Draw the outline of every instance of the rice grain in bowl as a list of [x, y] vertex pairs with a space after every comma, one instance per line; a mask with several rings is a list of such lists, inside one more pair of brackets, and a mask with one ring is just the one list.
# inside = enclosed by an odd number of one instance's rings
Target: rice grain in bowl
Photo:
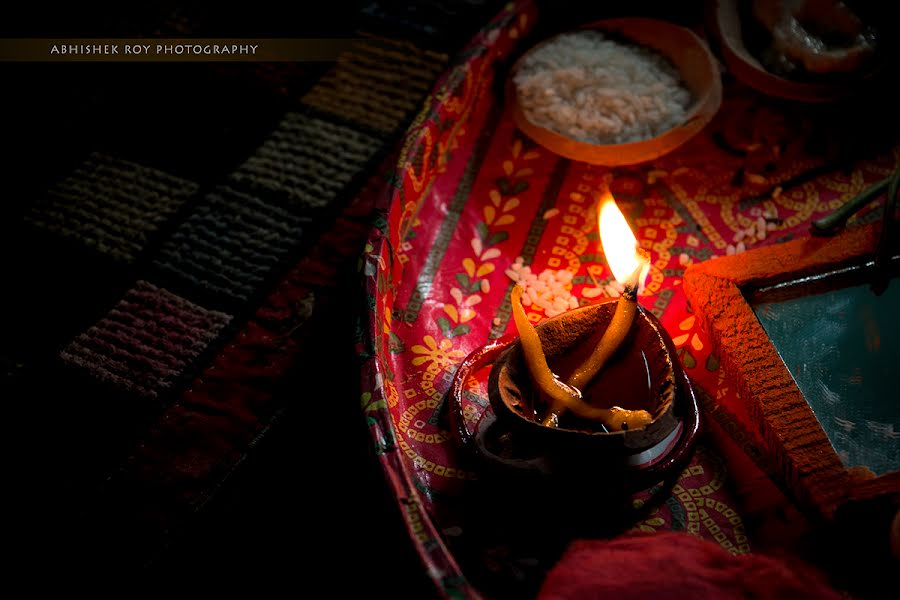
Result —
[[514, 66], [509, 83], [514, 121], [524, 133], [557, 154], [576, 160], [613, 166], [643, 162], [670, 152], [698, 132], [709, 122], [721, 103], [721, 83], [717, 63], [703, 42], [689, 30], [662, 21], [635, 18], [601, 21], [574, 32], [562, 34], [540, 44], [524, 55]]

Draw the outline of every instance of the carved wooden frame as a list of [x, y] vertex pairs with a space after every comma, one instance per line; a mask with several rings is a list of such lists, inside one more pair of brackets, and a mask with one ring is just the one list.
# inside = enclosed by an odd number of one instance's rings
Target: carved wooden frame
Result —
[[798, 502], [826, 519], [831, 519], [838, 508], [847, 502], [885, 495], [900, 497], [900, 470], [873, 478], [860, 477], [860, 470], [845, 468], [807, 402], [752, 309], [749, 298], [766, 291], [777, 294], [787, 289], [832, 286], [835, 280], [851, 281], [870, 270], [880, 231], [879, 224], [850, 229], [832, 238], [809, 237], [691, 265], [684, 275], [685, 291], [693, 309], [712, 339], [729, 382], [735, 386], [764, 442], [764, 450], [776, 463]]

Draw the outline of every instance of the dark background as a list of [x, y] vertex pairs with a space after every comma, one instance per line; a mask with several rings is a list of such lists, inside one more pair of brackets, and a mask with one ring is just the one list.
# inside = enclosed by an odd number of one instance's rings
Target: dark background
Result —
[[[373, 595], [424, 598], [437, 593], [415, 553], [372, 446], [359, 405], [358, 359], [353, 344], [356, 321], [361, 312], [356, 258], [365, 240], [344, 266], [323, 311], [316, 314], [310, 337], [318, 343], [277, 393], [294, 400], [184, 531], [171, 532], [168, 544], [145, 565], [134, 563], [135, 550], [110, 544], [108, 532], [94, 532], [78, 516], [91, 508], [93, 491], [136, 443], [156, 415], [89, 386], [90, 395], [56, 365], [59, 349], [103, 315], [135, 278], [128, 268], [84, 271], [91, 258], [75, 245], [63, 246], [21, 226], [26, 211], [91, 152], [108, 153], [210, 186], [239, 165], [331, 65], [326, 63], [230, 64], [1, 63], [0, 121], [3, 198], [0, 211], [0, 274], [6, 283], [0, 331], [0, 399], [3, 403], [10, 526], [22, 574], [67, 573], [95, 584], [109, 575], [124, 574], [159, 583], [289, 583], [302, 590], [313, 577], [338, 591], [364, 588]], [[503, 4], [495, 0], [393, 1], [337, 0], [321, 3], [252, 2], [233, 7], [175, 2], [42, 5], [27, 2], [4, 6], [0, 32], [3, 37], [355, 37], [360, 30], [406, 39], [452, 56]], [[550, 30], [599, 17], [600, 6], [556, 2], [543, 27]], [[656, 13], [687, 21], [698, 16], [700, 4], [643, 3], [611, 10], [620, 14]], [[326, 216], [308, 234], [303, 246], [310, 248], [331, 223]], [[304, 399], [309, 406], [328, 405], [328, 416], [304, 411]], [[320, 428], [323, 418], [336, 426]]]
[[[303, 591], [323, 585], [337, 595], [362, 589], [366, 595], [426, 598], [437, 594], [413, 548], [374, 451], [359, 405], [358, 359], [353, 344], [361, 297], [355, 256], [345, 262], [324, 309], [311, 325], [316, 344], [278, 394], [295, 399], [184, 531], [174, 532], [170, 543], [146, 565], [120, 564], [119, 550], [74, 522], [93, 489], [133, 445], [152, 416], [102, 396], [74, 395], [71, 381], [51, 368], [60, 347], [101, 316], [133, 277], [126, 271], [85, 272], [76, 268], [85, 258], [78, 249], [45, 245], [21, 227], [22, 215], [52, 184], [68, 174], [90, 151], [106, 152], [211, 186], [240, 164], [331, 65], [324, 63], [266, 64], [172, 64], [0, 63], [0, 271], [3, 306], [0, 322], [0, 398], [4, 413], [4, 465], [8, 526], [21, 571], [45, 580], [70, 572], [100, 586], [122, 572], [162, 587], [189, 582], [214, 588], [241, 583]], [[394, 1], [334, 0], [327, 2], [246, 2], [238, 8], [177, 2], [44, 5], [20, 2], [2, 8], [0, 35], [10, 37], [351, 37], [363, 29], [414, 40], [452, 55], [503, 5], [496, 0]], [[703, 2], [584, 3], [573, 1], [540, 3], [547, 11], [541, 25], [546, 32], [610, 15], [652, 15], [692, 24], [702, 19]], [[331, 223], [323, 217], [304, 243], [310, 248]], [[327, 416], [305, 408], [327, 406]]]
[[[3, 200], [0, 213], [4, 305], [0, 328], [0, 396], [4, 409], [8, 528], [16, 549], [13, 571], [52, 586], [46, 577], [72, 577], [101, 588], [121, 575], [163, 586], [187, 583], [217, 587], [241, 583], [299, 591], [324, 588], [340, 594], [365, 588], [367, 595], [424, 598], [437, 594], [413, 548], [374, 452], [359, 403], [358, 359], [353, 344], [357, 317], [362, 315], [356, 259], [365, 240], [357, 239], [358, 252], [344, 266], [323, 310], [311, 325], [316, 346], [278, 393], [294, 399], [185, 531], [175, 532], [170, 543], [144, 567], [121, 559], [118, 550], [74, 521], [93, 490], [141, 435], [141, 427], [153, 419], [110, 398], [76, 396], [67, 377], [50, 377], [59, 348], [104, 312], [131, 274], [125, 270], [83, 273], [80, 249], [45, 245], [20, 226], [24, 212], [92, 151], [106, 152], [206, 184], [216, 181], [239, 165], [331, 65], [323, 63], [276, 64], [170, 64], [0, 63]], [[438, 32], [428, 44], [452, 53], [495, 12], [499, 2], [400, 3], [339, 0], [322, 3], [251, 2], [238, 9], [169, 2], [46, 6], [24, 3], [4, 7], [0, 33], [5, 37], [354, 37], [361, 28], [412, 39], [426, 35], [408, 23], [428, 25]], [[330, 224], [324, 217], [304, 243], [309, 248]], [[311, 414], [304, 406], [328, 406], [328, 415]]]

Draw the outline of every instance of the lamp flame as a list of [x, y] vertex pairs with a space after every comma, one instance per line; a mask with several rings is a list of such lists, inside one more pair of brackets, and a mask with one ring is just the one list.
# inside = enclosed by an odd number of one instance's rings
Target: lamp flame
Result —
[[624, 284], [637, 268], [642, 265], [638, 251], [637, 241], [624, 216], [617, 206], [613, 196], [606, 190], [601, 198], [598, 219], [598, 223], [603, 251], [614, 276], [619, 282]]

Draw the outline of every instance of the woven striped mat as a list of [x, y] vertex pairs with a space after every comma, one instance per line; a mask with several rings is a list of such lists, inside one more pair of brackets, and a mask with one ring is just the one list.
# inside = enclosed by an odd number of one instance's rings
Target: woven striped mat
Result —
[[[68, 540], [65, 561], [78, 562], [78, 549], [91, 540], [83, 562], [138, 567], [153, 559], [190, 522], [285, 409], [300, 401], [292, 376], [328, 330], [329, 302], [356, 268], [374, 204], [382, 198], [383, 181], [377, 176], [395, 159], [394, 146], [456, 50], [498, 3], [461, 0], [417, 3], [368, 2], [355, 17], [354, 43], [334, 64], [48, 65], [6, 65], [10, 105], [1, 118], [12, 135], [3, 155], [7, 199], [2, 208], [2, 237], [7, 307], [2, 313], [0, 396], [10, 408], [16, 499], [38, 518], [24, 525], [38, 544]], [[212, 14], [181, 8], [166, 14], [130, 13], [128, 22], [90, 21], [152, 35], [207, 34], [221, 25]], [[252, 22], [247, 26], [288, 37], [292, 31], [283, 22]]]

